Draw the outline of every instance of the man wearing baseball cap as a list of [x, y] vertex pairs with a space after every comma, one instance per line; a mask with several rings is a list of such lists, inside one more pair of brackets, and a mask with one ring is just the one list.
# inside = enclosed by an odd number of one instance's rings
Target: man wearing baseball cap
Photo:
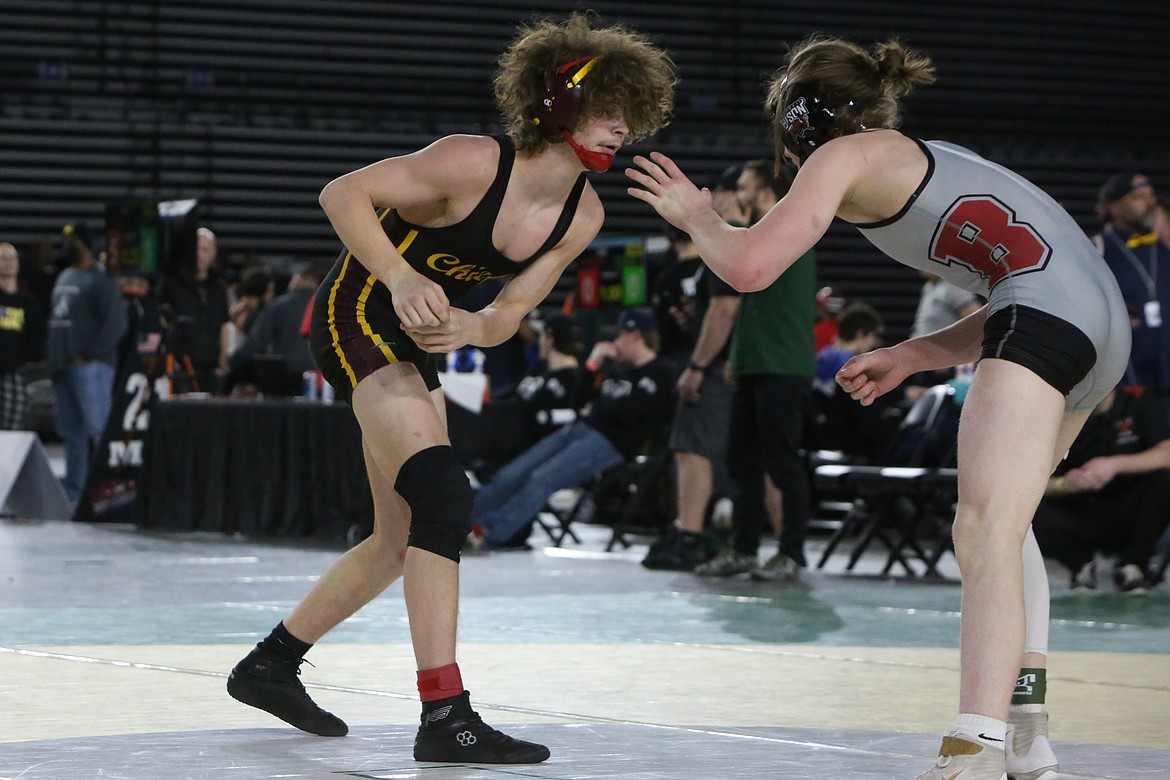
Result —
[[1157, 205], [1155, 193], [1149, 178], [1138, 172], [1120, 172], [1107, 179], [1099, 190], [1097, 204], [1098, 214], [1104, 223], [1102, 231], [1093, 239], [1116, 278], [1126, 302], [1132, 328], [1132, 348], [1126, 383], [1143, 385], [1157, 395], [1170, 416], [1170, 335], [1161, 320], [1170, 315], [1170, 248], [1153, 232]]
[[473, 515], [476, 526], [474, 533], [489, 549], [515, 543], [521, 530], [532, 522], [551, 495], [561, 489], [580, 486], [607, 469], [633, 460], [651, 437], [669, 423], [675, 402], [675, 384], [678, 372], [674, 364], [658, 355], [658, 323], [652, 311], [645, 308], [623, 309], [616, 321], [613, 340], [596, 343], [585, 365], [602, 379], [584, 418], [549, 435], [499, 470], [476, 494]]

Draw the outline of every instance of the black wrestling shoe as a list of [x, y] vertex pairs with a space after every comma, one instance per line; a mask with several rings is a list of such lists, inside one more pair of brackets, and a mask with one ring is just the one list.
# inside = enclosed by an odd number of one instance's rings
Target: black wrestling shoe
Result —
[[227, 691], [236, 700], [265, 711], [302, 730], [322, 736], [345, 736], [348, 731], [347, 724], [336, 716], [320, 708], [310, 697], [298, 677], [303, 659], [291, 661], [282, 659], [257, 647], [232, 670], [227, 682]]
[[531, 764], [546, 761], [550, 756], [550, 750], [545, 746], [512, 738], [490, 727], [471, 709], [468, 692], [464, 691], [461, 695], [425, 704], [414, 746], [414, 758], [418, 761], [454, 763], [511, 764]]

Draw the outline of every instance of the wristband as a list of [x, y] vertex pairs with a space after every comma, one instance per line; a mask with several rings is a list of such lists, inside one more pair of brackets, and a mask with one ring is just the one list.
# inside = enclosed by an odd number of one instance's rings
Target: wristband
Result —
[[699, 364], [694, 360], [692, 358], [688, 363], [687, 368], [705, 374], [708, 368]]

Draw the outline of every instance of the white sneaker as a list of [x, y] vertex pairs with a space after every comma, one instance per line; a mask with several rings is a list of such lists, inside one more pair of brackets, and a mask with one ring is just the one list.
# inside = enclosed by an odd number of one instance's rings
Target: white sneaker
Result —
[[952, 734], [943, 738], [939, 753], [939, 757], [933, 768], [918, 776], [915, 780], [1006, 780], [1004, 751], [976, 743]]
[[1082, 594], [1088, 594], [1096, 592], [1097, 586], [1096, 566], [1094, 561], [1090, 561], [1082, 566], [1078, 571], [1074, 573], [1071, 579], [1070, 588], [1073, 593]]
[[1133, 564], [1127, 564], [1115, 570], [1113, 578], [1122, 594], [1136, 596], [1148, 594], [1148, 582], [1145, 573], [1140, 566]]
[[1006, 740], [1006, 765], [1008, 777], [1012, 780], [1051, 780], [1059, 773], [1058, 762], [1048, 737], [1048, 711], [1034, 712], [1019, 712], [1012, 710], [1009, 717]]
[[800, 567], [794, 559], [781, 552], [779, 552], [763, 564], [757, 566], [751, 570], [750, 575], [753, 580], [762, 581], [793, 581], [799, 578]]
[[736, 552], [732, 547], [724, 550], [711, 560], [698, 566], [693, 570], [694, 574], [703, 577], [727, 577], [739, 574], [751, 572], [758, 564], [757, 556]]

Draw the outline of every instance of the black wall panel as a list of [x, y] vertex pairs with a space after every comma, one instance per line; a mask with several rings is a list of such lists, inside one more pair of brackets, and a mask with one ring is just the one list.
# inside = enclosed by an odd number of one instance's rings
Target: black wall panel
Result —
[[[315, 200], [320, 187], [336, 175], [383, 157], [412, 150], [447, 132], [490, 132], [499, 128], [489, 84], [496, 57], [525, 19], [583, 8], [639, 28], [670, 49], [682, 73], [675, 122], [655, 139], [629, 152], [660, 148], [701, 179], [732, 162], [771, 153], [760, 107], [764, 80], [781, 62], [786, 44], [813, 32], [843, 34], [866, 42], [895, 35], [929, 52], [938, 64], [939, 82], [909, 97], [907, 132], [963, 143], [1033, 179], [1066, 205], [1087, 231], [1095, 226], [1091, 204], [1100, 181], [1117, 170], [1136, 166], [1170, 189], [1168, 74], [1170, 70], [1170, 4], [1163, 2], [1106, 3], [1089, 0], [978, 0], [964, 4], [903, 0], [605, 2], [444, 0], [427, 3], [362, 0], [194, 0], [5, 0], [0, 6], [0, 75], [0, 240], [12, 241], [32, 255], [72, 217], [100, 220], [106, 201], [129, 198], [199, 197], [226, 256], [294, 260], [330, 258], [338, 246]], [[848, 228], [838, 225], [821, 244], [822, 278], [880, 306], [894, 336], [904, 333], [917, 295], [916, 275], [885, 260]], [[648, 208], [624, 195], [623, 156], [610, 174], [594, 177], [609, 212], [605, 234], [656, 233], [660, 223]]]

